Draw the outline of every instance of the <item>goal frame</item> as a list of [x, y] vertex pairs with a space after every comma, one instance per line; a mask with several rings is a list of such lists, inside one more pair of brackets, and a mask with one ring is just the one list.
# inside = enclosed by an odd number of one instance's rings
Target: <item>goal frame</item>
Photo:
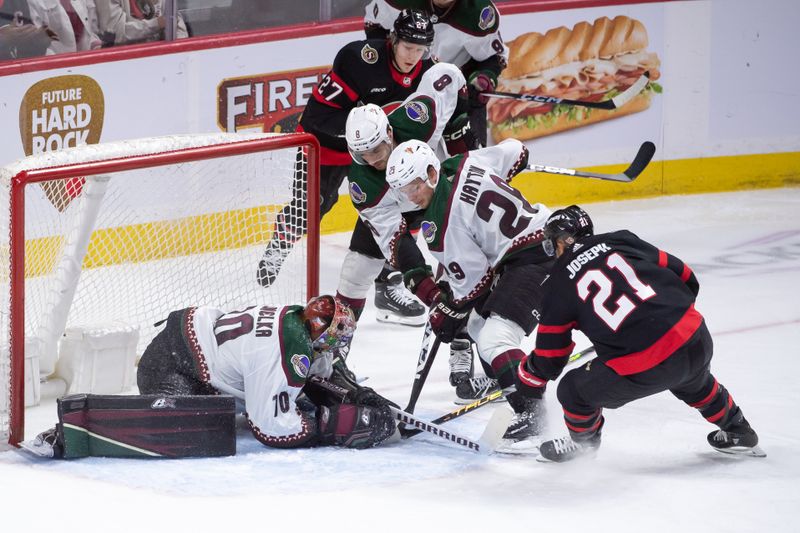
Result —
[[307, 294], [309, 298], [317, 295], [319, 290], [319, 226], [320, 222], [319, 181], [319, 143], [313, 135], [306, 133], [291, 133], [277, 136], [204, 146], [83, 163], [74, 163], [44, 168], [24, 170], [13, 176], [10, 183], [9, 286], [9, 351], [10, 355], [9, 406], [9, 444], [17, 447], [24, 438], [25, 414], [25, 308], [25, 186], [49, 180], [76, 178], [122, 171], [155, 167], [184, 162], [190, 162], [286, 148], [305, 148], [307, 160], [307, 261], [306, 266]]

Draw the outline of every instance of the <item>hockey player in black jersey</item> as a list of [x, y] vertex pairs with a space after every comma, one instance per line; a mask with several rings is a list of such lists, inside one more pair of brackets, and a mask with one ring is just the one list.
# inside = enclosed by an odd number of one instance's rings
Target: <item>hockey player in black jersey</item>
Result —
[[573, 329], [580, 329], [595, 346], [597, 359], [563, 375], [557, 390], [570, 436], [541, 443], [539, 460], [561, 462], [594, 453], [599, 446], [604, 422], [602, 408], [616, 408], [638, 399], [668, 390], [679, 399], [698, 410], [703, 417], [720, 428], [708, 435], [708, 443], [720, 452], [765, 456], [758, 446], [758, 437], [727, 390], [709, 371], [714, 346], [702, 315], [693, 307], [700, 286], [692, 270], [678, 258], [644, 241], [626, 230], [594, 235], [592, 221], [584, 210], [575, 205], [553, 212], [544, 228], [546, 252], [559, 258], [543, 284], [544, 293], [535, 350], [517, 367], [522, 393], [541, 392], [547, 383], [560, 375], [574, 346], [570, 335]]
[[[391, 112], [418, 88], [422, 74], [435, 64], [429, 57], [429, 48], [433, 41], [434, 31], [429, 18], [422, 10], [403, 10], [394, 21], [393, 31], [388, 38], [362, 40], [349, 43], [338, 52], [331, 69], [314, 90], [300, 120], [299, 130], [313, 134], [321, 144], [320, 189], [320, 219], [331, 209], [338, 199], [340, 187], [352, 161], [345, 138], [345, 125], [349, 111], [358, 106], [373, 103]], [[298, 184], [294, 189], [293, 200], [278, 213], [273, 235], [258, 265], [257, 278], [260, 284], [267, 287], [274, 282], [284, 261], [291, 251], [295, 242], [306, 234], [305, 220], [299, 215], [305, 211], [306, 201], [304, 188]], [[425, 309], [409, 297], [402, 285], [389, 283], [388, 276], [391, 270], [385, 270], [376, 281], [376, 306], [384, 302], [396, 306], [417, 306], [413, 309], [400, 310], [422, 317]], [[299, 155], [297, 175], [301, 175], [304, 162]], [[387, 308], [387, 314], [392, 315], [392, 309]]]

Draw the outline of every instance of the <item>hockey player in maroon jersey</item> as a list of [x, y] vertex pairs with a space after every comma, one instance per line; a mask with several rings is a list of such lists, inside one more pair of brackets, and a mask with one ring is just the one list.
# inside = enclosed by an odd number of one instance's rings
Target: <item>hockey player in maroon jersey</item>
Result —
[[554, 212], [545, 225], [545, 250], [558, 258], [543, 286], [544, 292], [535, 349], [518, 367], [521, 392], [541, 394], [548, 380], [553, 380], [560, 375], [574, 346], [570, 335], [573, 329], [580, 329], [595, 346], [597, 359], [565, 374], [556, 389], [570, 435], [541, 443], [539, 460], [561, 462], [594, 453], [599, 446], [604, 422], [602, 408], [616, 408], [638, 399], [668, 390], [679, 399], [698, 410], [703, 417], [720, 428], [707, 436], [709, 444], [720, 452], [765, 456], [758, 446], [758, 437], [727, 390], [710, 372], [713, 344], [702, 315], [693, 307], [700, 286], [692, 270], [678, 258], [657, 248], [625, 230], [595, 235], [589, 214], [574, 205]]
[[[321, 218], [331, 209], [338, 199], [340, 187], [352, 161], [345, 138], [345, 125], [350, 109], [366, 104], [375, 104], [389, 112], [399, 105], [417, 89], [422, 76], [434, 63], [428, 54], [434, 37], [433, 25], [427, 14], [418, 10], [402, 10], [394, 21], [393, 30], [388, 38], [360, 40], [350, 43], [338, 51], [331, 70], [314, 90], [300, 120], [300, 130], [313, 134], [321, 144], [320, 191], [320, 212]], [[298, 215], [304, 211], [306, 201], [302, 187], [294, 187], [294, 199], [277, 216], [275, 231], [259, 263], [257, 277], [260, 284], [270, 286], [278, 276], [283, 262], [290, 253], [295, 242], [306, 233], [305, 221]], [[376, 281], [376, 303], [390, 317], [397, 315], [399, 320], [408, 315], [420, 317], [424, 314], [424, 308], [406, 293], [398, 277], [391, 282], [388, 278], [390, 270], [384, 270]]]

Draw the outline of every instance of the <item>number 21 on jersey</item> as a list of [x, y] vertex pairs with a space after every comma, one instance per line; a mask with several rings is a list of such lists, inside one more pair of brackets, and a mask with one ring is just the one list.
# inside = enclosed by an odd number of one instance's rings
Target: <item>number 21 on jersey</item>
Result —
[[[606, 307], [606, 303], [611, 296], [614, 283], [601, 269], [589, 269], [577, 282], [577, 289], [579, 297], [585, 302], [591, 296], [590, 291], [593, 284], [598, 290], [592, 298], [593, 308], [598, 317], [604, 321], [613, 331], [617, 330], [625, 319], [637, 306], [626, 294], [622, 294], [615, 302], [617, 309], [612, 312]], [[632, 266], [618, 253], [608, 255], [605, 262], [608, 267], [620, 273], [640, 301], [644, 301], [656, 295], [654, 289], [640, 280]]]

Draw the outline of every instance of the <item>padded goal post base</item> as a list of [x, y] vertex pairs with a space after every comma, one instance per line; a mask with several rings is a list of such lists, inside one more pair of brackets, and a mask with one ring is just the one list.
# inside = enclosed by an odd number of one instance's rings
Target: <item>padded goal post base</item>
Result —
[[232, 456], [236, 453], [235, 401], [232, 396], [174, 396], [152, 395], [130, 396], [77, 394], [58, 399], [58, 437], [63, 449], [63, 458], [68, 459], [93, 456], [108, 457], [171, 458]]

